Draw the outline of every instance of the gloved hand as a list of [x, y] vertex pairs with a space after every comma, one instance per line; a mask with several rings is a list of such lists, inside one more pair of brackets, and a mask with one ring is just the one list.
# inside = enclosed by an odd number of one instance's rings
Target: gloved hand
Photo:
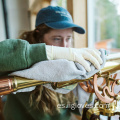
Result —
[[100, 69], [100, 64], [104, 63], [103, 62], [100, 56], [101, 55], [100, 51], [96, 50], [98, 49], [82, 48], [79, 49], [75, 48], [71, 48], [59, 47], [46, 45], [46, 49], [47, 57], [49, 60], [61, 59], [65, 59], [76, 62], [81, 63], [79, 64], [83, 65], [84, 68], [89, 72], [91, 71], [90, 66], [86, 60], [90, 61], [97, 69]]

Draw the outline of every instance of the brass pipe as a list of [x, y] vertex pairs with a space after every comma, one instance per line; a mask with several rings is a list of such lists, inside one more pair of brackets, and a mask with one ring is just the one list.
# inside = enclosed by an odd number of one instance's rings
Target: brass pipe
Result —
[[52, 82], [41, 81], [29, 79], [24, 78], [20, 77], [8, 77], [0, 79], [0, 95], [5, 95], [18, 90], [21, 89], [33, 86], [41, 85], [42, 83], [42, 85], [45, 84], [51, 83]]

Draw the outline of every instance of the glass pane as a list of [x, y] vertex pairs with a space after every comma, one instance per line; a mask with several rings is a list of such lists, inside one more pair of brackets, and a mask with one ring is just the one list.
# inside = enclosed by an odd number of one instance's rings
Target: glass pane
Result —
[[[90, 8], [90, 4], [88, 4], [88, 9], [94, 9], [89, 11], [92, 11], [90, 12], [88, 11], [88, 25], [89, 23], [90, 25], [89, 17], [92, 22], [93, 24], [92, 29], [94, 29], [93, 32], [93, 43], [95, 46], [95, 47], [99, 49], [100, 48], [110, 49], [113, 52], [120, 52], [120, 21], [120, 0], [92, 0], [94, 5], [93, 4], [93, 8]], [[90, 18], [89, 16], [92, 15], [93, 13], [93, 18]], [[89, 40], [89, 37], [92, 35], [89, 35], [88, 38]], [[88, 35], [90, 30], [89, 28]]]
[[52, 0], [51, 3], [52, 6], [60, 6], [64, 8], [67, 8], [67, 0]]

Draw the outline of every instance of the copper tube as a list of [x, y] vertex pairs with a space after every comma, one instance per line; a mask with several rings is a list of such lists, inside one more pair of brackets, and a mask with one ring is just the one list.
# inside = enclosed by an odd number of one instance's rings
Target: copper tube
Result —
[[0, 95], [5, 95], [10, 93], [14, 91], [13, 84], [13, 80], [10, 76], [9, 78], [4, 78], [0, 79]]

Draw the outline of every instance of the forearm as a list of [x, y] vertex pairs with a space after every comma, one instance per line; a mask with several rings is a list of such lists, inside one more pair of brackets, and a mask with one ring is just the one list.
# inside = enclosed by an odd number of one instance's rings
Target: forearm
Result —
[[0, 42], [0, 75], [4, 74], [8, 72], [17, 71], [15, 70], [25, 69], [29, 67], [35, 63], [40, 61], [47, 60], [45, 45], [44, 43], [40, 44], [29, 44], [27, 41], [18, 39], [10, 39]]

